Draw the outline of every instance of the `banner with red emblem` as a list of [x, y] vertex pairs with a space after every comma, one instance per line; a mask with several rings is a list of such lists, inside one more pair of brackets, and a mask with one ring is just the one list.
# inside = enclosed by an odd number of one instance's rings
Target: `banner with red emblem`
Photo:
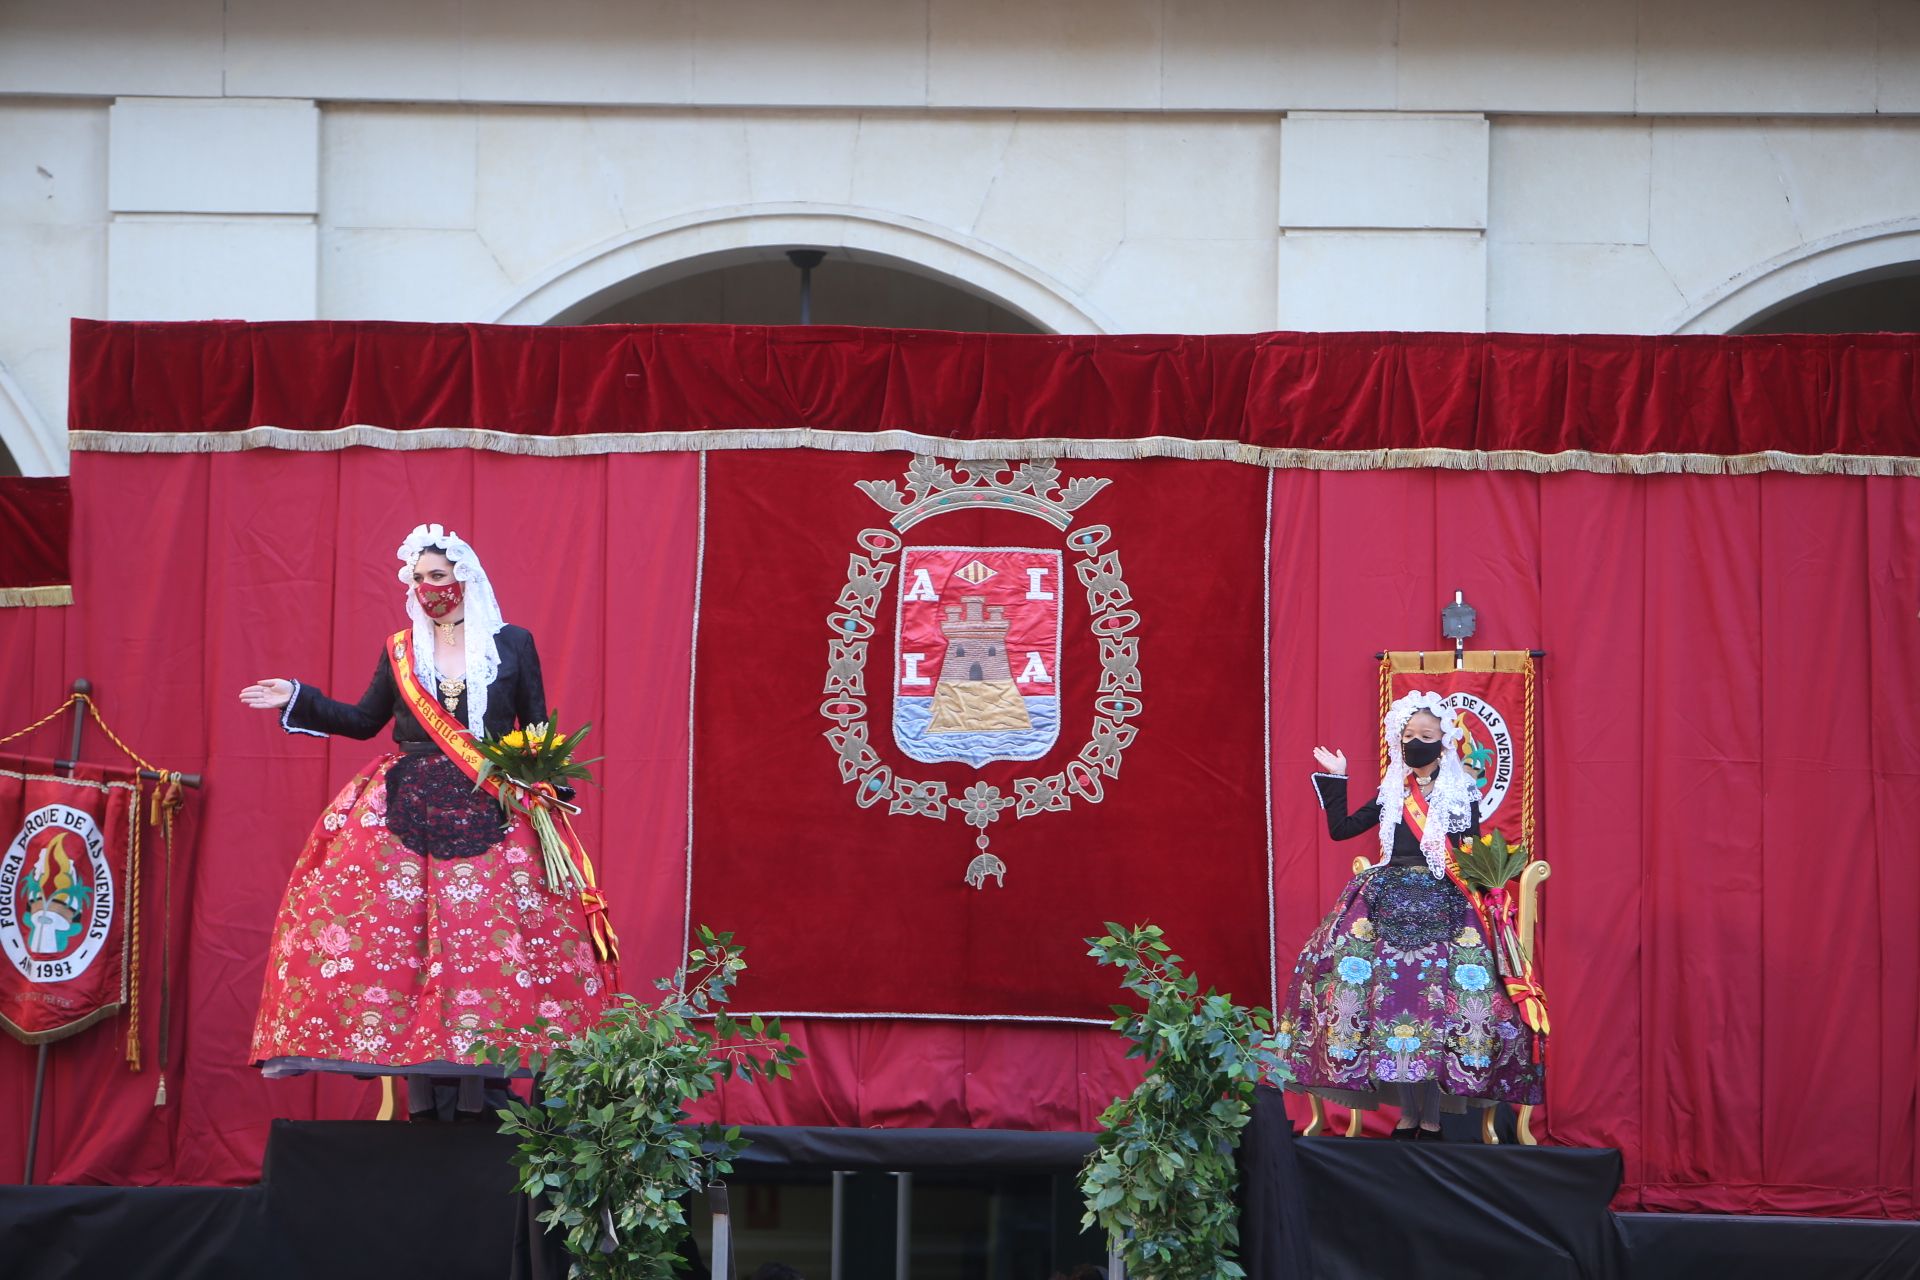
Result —
[[1511, 844], [1525, 844], [1534, 858], [1539, 858], [1534, 761], [1536, 736], [1536, 666], [1528, 650], [1470, 651], [1461, 656], [1464, 665], [1456, 669], [1453, 651], [1386, 653], [1381, 662], [1382, 723], [1389, 703], [1411, 691], [1437, 691], [1462, 733], [1457, 748], [1464, 769], [1477, 788], [1482, 830], [1500, 830]]
[[129, 938], [126, 922], [137, 858], [139, 782], [132, 772], [84, 764], [65, 777], [49, 761], [0, 756], [0, 901], [0, 1026], [29, 1045], [65, 1038], [118, 1011], [128, 998]]

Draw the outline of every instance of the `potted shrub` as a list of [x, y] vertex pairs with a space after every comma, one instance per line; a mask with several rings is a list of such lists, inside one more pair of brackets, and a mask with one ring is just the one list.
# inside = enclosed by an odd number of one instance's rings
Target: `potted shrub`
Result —
[[1116, 1100], [1101, 1116], [1102, 1129], [1079, 1179], [1087, 1207], [1082, 1226], [1104, 1227], [1131, 1275], [1162, 1280], [1226, 1280], [1246, 1274], [1233, 1257], [1238, 1244], [1235, 1151], [1260, 1079], [1284, 1079], [1284, 1068], [1271, 1033], [1271, 1015], [1264, 1009], [1248, 1008], [1211, 989], [1201, 994], [1196, 977], [1186, 974], [1156, 925], [1127, 928], [1108, 922], [1104, 936], [1087, 939], [1092, 959], [1121, 969], [1121, 986], [1142, 1000], [1142, 1006], [1115, 1004], [1112, 1028], [1133, 1042], [1128, 1055], [1148, 1060], [1146, 1076], [1132, 1094]]
[[802, 1055], [775, 1019], [736, 1021], [721, 1010], [746, 963], [732, 936], [699, 927], [698, 946], [675, 976], [657, 981], [662, 997], [650, 1004], [624, 994], [588, 1032], [514, 1063], [512, 1054], [489, 1048], [480, 1053], [490, 1063], [531, 1067], [541, 1084], [534, 1103], [513, 1102], [502, 1114], [502, 1132], [521, 1138], [515, 1160], [522, 1191], [545, 1202], [537, 1220], [544, 1226], [563, 1230], [576, 1275], [641, 1280], [671, 1277], [682, 1265], [681, 1246], [688, 1234], [686, 1200], [732, 1170], [731, 1158], [747, 1145], [736, 1127], [686, 1123], [688, 1106], [727, 1079], [786, 1078]]

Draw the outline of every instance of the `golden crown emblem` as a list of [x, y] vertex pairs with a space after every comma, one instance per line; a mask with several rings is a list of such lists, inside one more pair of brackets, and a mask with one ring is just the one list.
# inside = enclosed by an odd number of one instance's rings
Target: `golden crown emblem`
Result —
[[905, 474], [905, 494], [895, 481], [858, 481], [857, 487], [891, 515], [890, 523], [901, 532], [932, 516], [969, 508], [1012, 511], [1040, 518], [1063, 532], [1072, 524], [1074, 513], [1110, 482], [1108, 478], [1078, 477], [1062, 485], [1053, 459], [1035, 459], [1014, 464], [1004, 460], [944, 462], [929, 456], [915, 455]]

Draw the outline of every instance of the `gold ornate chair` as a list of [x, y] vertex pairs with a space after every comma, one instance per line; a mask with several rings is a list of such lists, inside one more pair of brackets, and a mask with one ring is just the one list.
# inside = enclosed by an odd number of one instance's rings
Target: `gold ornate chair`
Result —
[[[1550, 864], [1537, 860], [1528, 864], [1519, 878], [1520, 888], [1518, 928], [1519, 942], [1529, 961], [1533, 959], [1537, 927], [1540, 887], [1551, 875]], [[1325, 1100], [1315, 1094], [1308, 1094], [1312, 1119], [1302, 1136], [1316, 1136], [1329, 1132]], [[1516, 1137], [1520, 1145], [1539, 1145], [1530, 1128], [1534, 1105], [1522, 1105], [1517, 1110]], [[1499, 1143], [1494, 1127], [1495, 1107], [1482, 1108], [1480, 1132], [1483, 1144]], [[1351, 1110], [1343, 1135], [1350, 1138], [1360, 1136], [1364, 1111], [1355, 1107]], [[1372, 865], [1366, 857], [1355, 857], [1352, 868], [1356, 876]]]

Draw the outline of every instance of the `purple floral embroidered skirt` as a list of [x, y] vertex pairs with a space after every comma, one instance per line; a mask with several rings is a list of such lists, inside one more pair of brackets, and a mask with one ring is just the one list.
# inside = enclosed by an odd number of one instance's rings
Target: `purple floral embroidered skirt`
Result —
[[1353, 879], [1302, 950], [1278, 1015], [1278, 1035], [1296, 1087], [1360, 1107], [1398, 1101], [1381, 1086], [1437, 1081], [1445, 1104], [1542, 1103], [1545, 1065], [1534, 1060], [1533, 1034], [1506, 995], [1476, 915], [1457, 887], [1419, 867], [1385, 867], [1367, 870]]

